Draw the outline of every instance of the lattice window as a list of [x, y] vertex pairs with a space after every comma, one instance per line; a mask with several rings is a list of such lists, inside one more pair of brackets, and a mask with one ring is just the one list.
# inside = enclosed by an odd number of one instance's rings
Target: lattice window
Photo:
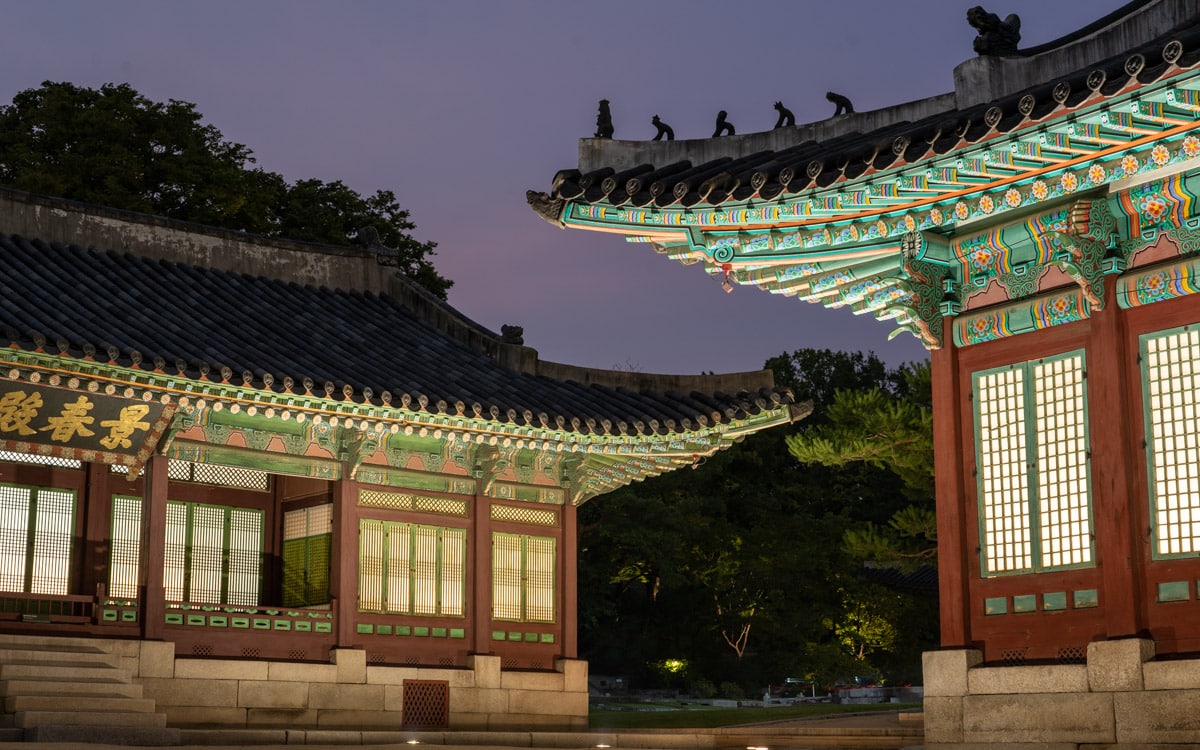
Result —
[[984, 575], [1072, 567], [1091, 564], [1093, 558], [1088, 453], [1085, 373], [1082, 352], [1019, 364], [974, 375], [974, 396], [977, 430], [976, 450], [983, 566]]
[[67, 490], [6, 485], [0, 485], [0, 591], [62, 595], [68, 594], [71, 547], [74, 525], [75, 493]]
[[527, 622], [555, 622], [555, 539], [551, 538], [494, 532], [492, 542], [492, 615], [494, 619]]
[[130, 599], [137, 598], [139, 585], [138, 578], [141, 541], [141, 498], [117, 495], [113, 497], [110, 539], [108, 595], [112, 597]]
[[1200, 327], [1189, 326], [1164, 333], [1147, 334], [1141, 337], [1141, 352], [1153, 536], [1153, 553], [1155, 557], [1191, 556], [1200, 553], [1200, 425], [1196, 422], [1200, 399]]
[[257, 606], [259, 597], [263, 546], [263, 512], [258, 510], [231, 507], [169, 501], [166, 508], [167, 522], [164, 561], [164, 583], [167, 600]]
[[[168, 480], [190, 482], [260, 491], [268, 491], [270, 487], [270, 474], [264, 471], [218, 464], [197, 463], [176, 459], [169, 459], [167, 465]], [[130, 467], [120, 464], [110, 465], [110, 473], [127, 475]]]
[[443, 498], [406, 493], [377, 490], [359, 490], [358, 505], [362, 507], [372, 507], [396, 510], [408, 510], [466, 517], [469, 507], [467, 501], [448, 498]]
[[360, 523], [359, 610], [364, 611], [426, 615], [461, 616], [465, 610], [465, 579], [466, 531], [461, 529], [362, 519]]
[[332, 504], [324, 504], [285, 512], [283, 534], [283, 606], [306, 606], [329, 603], [330, 599], [330, 561], [332, 542]]
[[0, 451], [0, 462], [10, 462], [49, 466], [59, 468], [82, 469], [82, 461], [74, 459], [43, 455], [5, 451]]
[[498, 504], [493, 504], [490, 509], [491, 520], [523, 523], [529, 525], [558, 526], [558, 515], [555, 511]]

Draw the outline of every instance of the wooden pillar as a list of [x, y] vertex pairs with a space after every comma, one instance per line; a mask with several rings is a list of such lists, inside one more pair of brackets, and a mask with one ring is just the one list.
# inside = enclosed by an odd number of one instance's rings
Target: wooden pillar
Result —
[[[75, 580], [80, 581], [79, 593], [90, 594], [97, 591], [99, 585], [107, 587], [109, 579], [108, 573], [111, 548], [110, 530], [111, 508], [111, 491], [108, 485], [110, 470], [106, 463], [86, 463], [86, 483], [82, 493], [80, 520], [80, 535], [82, 542], [78, 547], [82, 553], [76, 561]], [[132, 493], [136, 488], [130, 487], [124, 491]]]
[[358, 566], [359, 558], [357, 516], [357, 483], [347, 478], [349, 474], [348, 464], [343, 461], [341, 477], [334, 482], [333, 501], [331, 572], [331, 594], [335, 603], [335, 616], [337, 625], [336, 646], [340, 648], [350, 648], [355, 636], [357, 606]]
[[491, 642], [491, 538], [492, 534], [489, 498], [482, 494], [482, 486], [480, 485], [471, 504], [473, 520], [471, 546], [471, 601], [469, 622], [472, 635], [471, 651], [476, 654], [488, 654], [492, 651]]
[[569, 502], [564, 507], [562, 516], [563, 536], [561, 560], [560, 565], [562, 586], [561, 591], [561, 626], [562, 658], [575, 659], [578, 654], [578, 599], [577, 568], [578, 550], [577, 507]]
[[142, 637], [147, 640], [164, 640], [165, 610], [164, 568], [165, 553], [166, 511], [168, 495], [168, 459], [162, 455], [154, 454], [147, 463], [143, 475], [141, 536], [142, 542], [139, 558], [140, 579], [143, 586], [141, 614]]
[[[961, 393], [958, 352], [952, 341], [947, 340], [942, 348], [931, 350], [933, 418], [938, 555], [941, 642], [943, 647], [965, 648], [971, 646], [968, 554], [964, 504], [968, 498], [965, 486], [962, 450], [963, 431], [969, 428], [962, 417], [966, 394]], [[944, 329], [948, 338], [953, 319], [947, 318]]]
[[1140, 588], [1144, 579], [1137, 541], [1138, 530], [1131, 502], [1140, 502], [1135, 492], [1131, 458], [1143, 455], [1132, 441], [1135, 434], [1134, 421], [1139, 418], [1139, 379], [1130, 376], [1137, 371], [1136, 351], [1131, 351], [1124, 318], [1116, 301], [1115, 282], [1105, 284], [1105, 309], [1092, 314], [1092, 332], [1087, 359], [1087, 374], [1091, 483], [1096, 562], [1102, 582], [1100, 602], [1103, 609], [1107, 637], [1112, 638], [1136, 635], [1141, 628]]

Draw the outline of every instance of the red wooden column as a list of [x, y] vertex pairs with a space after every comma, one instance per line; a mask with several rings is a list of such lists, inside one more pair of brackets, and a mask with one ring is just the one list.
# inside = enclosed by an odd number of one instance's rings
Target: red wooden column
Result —
[[577, 520], [577, 507], [569, 502], [564, 507], [562, 516], [563, 534], [561, 561], [560, 565], [562, 586], [561, 627], [562, 657], [568, 659], [576, 659], [578, 650], [578, 597], [577, 574], [578, 543]]
[[964, 503], [969, 499], [964, 484], [962, 446], [963, 432], [970, 427], [963, 417], [964, 394], [961, 393], [958, 352], [950, 338], [952, 318], [945, 318], [944, 329], [947, 333], [943, 348], [931, 350], [932, 400], [934, 443], [941, 642], [943, 647], [967, 647], [971, 646], [968, 553]]
[[147, 640], [164, 640], [165, 610], [164, 569], [165, 551], [166, 507], [168, 496], [168, 459], [162, 455], [154, 454], [144, 468], [143, 476], [141, 537], [142, 545], [139, 560], [140, 577], [143, 585], [141, 621], [143, 638]]
[[1130, 460], [1142, 454], [1133, 441], [1140, 397], [1135, 376], [1137, 352], [1131, 350], [1124, 317], [1116, 301], [1115, 284], [1110, 276], [1105, 287], [1105, 308], [1092, 314], [1092, 329], [1087, 358], [1087, 377], [1092, 499], [1096, 560], [1103, 588], [1100, 601], [1104, 614], [1106, 634], [1109, 638], [1136, 635], [1141, 628], [1141, 592], [1144, 576], [1136, 538], [1138, 531], [1131, 502], [1138, 502]]
[[[83, 498], [81, 519], [82, 525], [83, 554], [76, 564], [75, 578], [80, 581], [82, 586], [79, 593], [92, 594], [97, 591], [99, 585], [107, 585], [109, 578], [110, 524], [112, 491], [108, 483], [110, 468], [106, 463], [88, 463], [84, 465], [87, 477]], [[130, 494], [135, 488], [131, 486], [124, 489]]]
[[492, 534], [489, 498], [483, 494], [481, 481], [471, 504], [473, 520], [471, 546], [471, 577], [470, 581], [471, 601], [468, 621], [470, 626], [472, 654], [489, 654], [491, 650], [491, 538]]
[[333, 516], [331, 568], [331, 595], [336, 603], [335, 614], [337, 625], [337, 648], [349, 648], [354, 640], [357, 605], [358, 567], [357, 483], [349, 479], [349, 464], [343, 461], [341, 478], [334, 482], [333, 495]]

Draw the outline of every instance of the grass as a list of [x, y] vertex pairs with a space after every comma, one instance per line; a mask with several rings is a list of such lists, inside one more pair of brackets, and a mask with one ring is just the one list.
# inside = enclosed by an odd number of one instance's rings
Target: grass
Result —
[[[765, 708], [726, 708], [663, 702], [652, 704], [629, 704], [626, 710], [592, 709], [589, 714], [589, 728], [594, 729], [661, 729], [710, 728], [736, 725], [874, 711], [895, 711], [913, 707], [918, 704], [811, 704]], [[656, 710], [632, 710], [652, 708]]]

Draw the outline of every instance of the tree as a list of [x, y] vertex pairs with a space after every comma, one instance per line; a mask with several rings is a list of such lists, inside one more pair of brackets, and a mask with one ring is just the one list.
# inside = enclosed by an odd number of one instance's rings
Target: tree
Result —
[[863, 463], [892, 472], [900, 481], [909, 505], [899, 509], [882, 526], [871, 521], [847, 531], [844, 542], [848, 550], [858, 558], [910, 570], [920, 566], [936, 564], [936, 521], [933, 508], [934, 488], [930, 369], [927, 363], [899, 368], [890, 390], [878, 386], [867, 390], [837, 390], [826, 413], [827, 422], [808, 431], [790, 436], [787, 440], [789, 451], [800, 461], [838, 468]]
[[374, 226], [384, 245], [396, 249], [399, 271], [443, 299], [452, 282], [437, 274], [430, 261], [435, 243], [415, 241], [408, 232], [415, 228], [390, 191], [382, 190], [365, 198], [338, 181], [301, 180], [290, 186], [280, 175], [256, 167], [251, 149], [229, 141], [212, 125], [204, 123], [194, 104], [173, 99], [164, 104], [147, 99], [127, 84], [105, 84], [97, 90], [49, 80], [40, 87], [19, 92], [9, 105], [0, 107], [0, 184], [12, 188], [269, 236], [342, 245], [351, 244], [360, 228]]
[[[596, 673], [615, 673], [663, 685], [669, 678], [655, 665], [685, 663], [688, 681], [733, 682], [755, 689], [789, 676], [821, 676], [822, 685], [837, 678], [893, 670], [897, 674], [911, 675], [916, 642], [937, 632], [919, 618], [935, 610], [928, 601], [882, 589], [857, 579], [863, 564], [836, 541], [867, 524], [883, 524], [910, 503], [889, 467], [860, 461], [839, 466], [800, 462], [787, 450], [787, 438], [831, 424], [829, 412], [839, 390], [881, 390], [908, 395], [911, 379], [885, 366], [876, 356], [804, 349], [773, 359], [777, 384], [791, 386], [800, 398], [817, 398], [815, 415], [798, 424], [757, 433], [712, 456], [695, 471], [678, 471], [626, 487], [580, 507], [579, 581], [580, 649]], [[861, 601], [875, 595], [902, 598], [886, 607]], [[902, 637], [880, 638], [889, 629]]]

